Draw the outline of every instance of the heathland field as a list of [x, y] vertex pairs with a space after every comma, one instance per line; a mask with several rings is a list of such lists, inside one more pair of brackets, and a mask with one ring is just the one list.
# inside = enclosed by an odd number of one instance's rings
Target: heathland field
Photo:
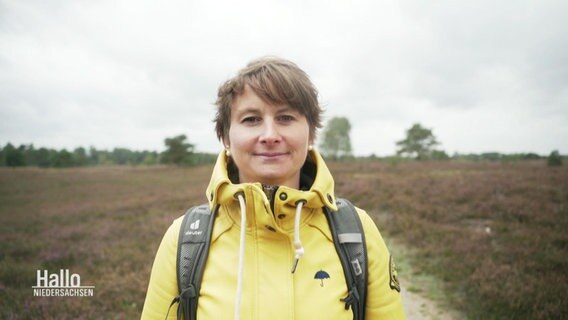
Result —
[[[442, 300], [473, 319], [568, 319], [568, 171], [568, 167], [547, 167], [544, 161], [498, 162], [407, 162], [394, 163], [374, 161], [335, 163], [329, 164], [336, 179], [336, 194], [347, 198], [370, 213], [389, 242], [405, 249], [392, 252], [401, 259], [399, 278], [427, 276], [435, 280], [438, 293], [414, 284], [412, 289]], [[0, 169], [0, 319], [138, 319], [141, 311], [154, 254], [166, 227], [190, 205], [205, 202], [204, 189], [208, 182], [211, 166], [188, 168], [160, 167], [104, 167], [72, 169]], [[67, 270], [80, 276], [81, 286], [94, 286], [94, 297], [34, 297], [32, 286], [36, 286], [37, 270], [47, 270], [51, 273]]]

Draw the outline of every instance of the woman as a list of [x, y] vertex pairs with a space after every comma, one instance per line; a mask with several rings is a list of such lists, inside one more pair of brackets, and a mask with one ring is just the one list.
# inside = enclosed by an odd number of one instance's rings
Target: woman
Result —
[[[209, 253], [203, 275], [197, 310], [198, 319], [353, 319], [353, 315], [340, 300], [348, 294], [341, 264], [336, 252], [327, 220], [323, 212], [324, 208], [336, 211], [333, 179], [320, 154], [313, 148], [317, 128], [321, 127], [321, 109], [318, 103], [317, 91], [305, 73], [291, 62], [276, 58], [262, 58], [251, 63], [219, 88], [217, 103], [216, 132], [226, 149], [218, 157], [206, 194], [211, 208], [219, 207], [213, 230]], [[365, 234], [368, 256], [368, 275], [367, 298], [365, 314], [367, 319], [404, 319], [399, 287], [393, 283], [393, 272], [389, 253], [374, 223], [363, 210], [357, 209]], [[157, 252], [142, 315], [142, 319], [164, 319], [174, 297], [178, 295], [176, 272], [176, 255], [181, 217], [168, 229]], [[314, 273], [325, 271], [326, 279], [314, 279]], [[171, 312], [169, 317], [174, 320], [176, 312]]]

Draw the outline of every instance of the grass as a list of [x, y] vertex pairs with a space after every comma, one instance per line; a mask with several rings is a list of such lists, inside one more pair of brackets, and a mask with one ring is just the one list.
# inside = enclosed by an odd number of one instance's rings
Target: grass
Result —
[[[339, 164], [331, 165], [338, 181], [338, 192], [349, 198], [357, 198], [356, 203], [370, 212], [387, 235], [401, 241], [412, 248], [411, 258], [414, 270], [437, 277], [442, 283], [451, 303], [474, 319], [560, 319], [568, 317], [568, 303], [564, 297], [568, 294], [568, 233], [568, 171], [565, 167], [555, 168], [547, 167], [544, 162], [525, 162], [512, 163], [456, 162], [415, 162], [392, 164], [378, 162]], [[366, 173], [365, 177], [350, 179], [353, 172]]]
[[[62, 170], [48, 169], [0, 169], [0, 275], [0, 319], [30, 319], [34, 318], [53, 319], [71, 318], [78, 319], [130, 319], [139, 318], [154, 254], [166, 228], [190, 204], [204, 201], [204, 191], [210, 172], [210, 168], [181, 169], [160, 167], [152, 168], [111, 167], [107, 168], [69, 169]], [[33, 297], [31, 286], [36, 285], [36, 269], [47, 269], [51, 272], [56, 272], [60, 269], [68, 269], [81, 275], [82, 284], [95, 286], [95, 296], [91, 298], [69, 298]]]
[[410, 247], [401, 243], [398, 241], [391, 238], [386, 238], [385, 240], [389, 249], [394, 256], [397, 270], [399, 274], [403, 276], [404, 281], [408, 287], [404, 288], [410, 292], [419, 294], [435, 301], [442, 303], [446, 301], [446, 298], [442, 282], [437, 277], [423, 272], [425, 271], [415, 267], [418, 263], [414, 258], [418, 253]]
[[[337, 195], [347, 198], [370, 213], [387, 239], [392, 241], [393, 252], [404, 254], [398, 262], [400, 275], [412, 271], [411, 291], [426, 291], [431, 298], [444, 300], [473, 319], [567, 319], [568, 312], [568, 233], [568, 167], [549, 168], [542, 162], [487, 163], [483, 162], [409, 162], [393, 163], [375, 161], [363, 162], [329, 163], [335, 177]], [[153, 167], [119, 167], [68, 169], [0, 169], [0, 319], [130, 319], [139, 317], [155, 252], [167, 226], [190, 206], [206, 201], [204, 193], [212, 167], [189, 168]], [[96, 285], [94, 297], [74, 298], [33, 297], [31, 286], [35, 285], [36, 269], [48, 269], [52, 273], [64, 268], [80, 274], [82, 285]]]

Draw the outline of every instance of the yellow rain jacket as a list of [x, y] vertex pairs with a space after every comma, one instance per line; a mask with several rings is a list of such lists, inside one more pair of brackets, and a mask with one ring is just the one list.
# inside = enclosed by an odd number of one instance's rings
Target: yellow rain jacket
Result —
[[[328, 223], [322, 210], [324, 206], [336, 211], [333, 179], [321, 156], [315, 151], [310, 151], [309, 160], [302, 170], [302, 180], [308, 179], [308, 185], [304, 191], [282, 186], [277, 189], [269, 200], [260, 183], [233, 184], [229, 178], [226, 155], [222, 152], [219, 156], [206, 192], [211, 208], [220, 203], [213, 231], [209, 254], [204, 272], [198, 305], [197, 318], [204, 320], [233, 319], [238, 274], [240, 219], [241, 210], [235, 193], [244, 192], [247, 219], [242, 293], [240, 311], [241, 319], [275, 320], [308, 319], [353, 319], [352, 310], [345, 310], [345, 303], [339, 300], [347, 296], [347, 289], [341, 263], [335, 249]], [[405, 319], [400, 294], [395, 288], [398, 284], [391, 268], [389, 252], [377, 228], [365, 211], [357, 209], [364, 229], [368, 253], [368, 289], [366, 307], [366, 319]], [[146, 298], [141, 319], [164, 319], [173, 298], [178, 295], [176, 272], [176, 259], [179, 231], [183, 216], [174, 221], [165, 234], [155, 257]], [[295, 273], [290, 272], [295, 261], [294, 232], [296, 204], [300, 200], [306, 201], [301, 213], [300, 236], [305, 253], [299, 261]], [[177, 304], [170, 311], [168, 319], [175, 319]], [[315, 275], [323, 270], [329, 278]]]

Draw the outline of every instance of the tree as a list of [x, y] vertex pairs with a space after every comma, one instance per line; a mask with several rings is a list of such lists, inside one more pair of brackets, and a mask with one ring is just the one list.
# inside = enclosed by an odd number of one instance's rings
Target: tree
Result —
[[88, 164], [91, 165], [98, 165], [102, 163], [99, 163], [99, 152], [94, 146], [90, 146], [89, 148], [88, 157]]
[[323, 133], [323, 139], [320, 145], [320, 149], [323, 155], [333, 159], [337, 159], [346, 156], [350, 156], [352, 152], [351, 143], [349, 133], [350, 135], [351, 126], [349, 120], [345, 117], [333, 117], [328, 123]]
[[433, 150], [431, 154], [431, 159], [436, 160], [447, 160], [450, 158], [445, 151], [441, 150]]
[[18, 148], [15, 148], [12, 144], [8, 143], [5, 147], [4, 149], [4, 153], [6, 166], [13, 167], [24, 166], [26, 165], [25, 152], [24, 154], [25, 148], [24, 144]]
[[557, 150], [553, 150], [548, 157], [547, 162], [548, 166], [562, 166], [563, 164], [562, 158], [558, 151]]
[[111, 154], [113, 162], [116, 164], [121, 165], [132, 164], [132, 151], [128, 149], [124, 148], [114, 148]]
[[406, 138], [395, 143], [400, 147], [397, 151], [397, 155], [406, 155], [415, 158], [419, 160], [431, 158], [434, 146], [439, 144], [431, 130], [423, 127], [420, 124], [416, 123], [411, 128], [406, 131]]
[[24, 154], [25, 161], [25, 165], [28, 166], [38, 166], [37, 151], [34, 147], [32, 143], [28, 145], [23, 145], [20, 147]]
[[142, 161], [142, 164], [147, 165], [153, 165], [158, 163], [158, 154], [155, 152], [144, 152], [144, 157]]
[[62, 151], [58, 151], [54, 150], [51, 157], [53, 166], [59, 168], [74, 167], [73, 154], [65, 149], [60, 150]]
[[49, 167], [52, 165], [51, 160], [51, 156], [50, 151], [46, 148], [43, 147], [37, 150], [37, 165], [40, 167], [44, 168]]
[[187, 139], [186, 135], [179, 135], [172, 138], [165, 138], [165, 144], [167, 148], [163, 153], [161, 159], [162, 163], [168, 163], [180, 165], [181, 164], [189, 164], [191, 155], [193, 153], [194, 145], [184, 141]]
[[4, 167], [6, 166], [6, 162], [5, 149], [0, 146], [0, 167]]
[[83, 147], [78, 147], [74, 149], [73, 154], [74, 164], [77, 166], [86, 166], [88, 163], [88, 159], [86, 151]]

